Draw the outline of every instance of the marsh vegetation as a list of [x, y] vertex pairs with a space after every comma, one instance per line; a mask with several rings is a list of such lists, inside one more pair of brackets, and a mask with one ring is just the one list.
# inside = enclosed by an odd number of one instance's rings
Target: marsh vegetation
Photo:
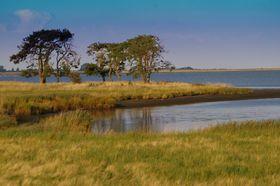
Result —
[[[109, 104], [114, 105], [116, 100], [135, 99], [163, 99], [176, 96], [207, 94], [236, 94], [247, 93], [248, 89], [238, 89], [223, 85], [195, 85], [180, 83], [157, 83], [150, 84], [122, 82], [116, 83], [110, 83], [54, 84], [41, 85], [37, 84], [4, 82], [0, 84], [2, 106], [9, 102], [14, 103], [14, 107], [2, 107], [1, 113], [7, 108], [14, 108], [14, 113], [0, 115], [0, 139], [1, 143], [0, 152], [0, 185], [7, 185], [107, 185], [225, 185], [278, 185], [280, 181], [280, 172], [278, 166], [280, 162], [278, 155], [280, 151], [279, 141], [280, 131], [280, 121], [263, 121], [257, 122], [251, 121], [240, 123], [233, 122], [216, 126], [210, 128], [183, 133], [160, 134], [139, 132], [120, 134], [111, 132], [101, 135], [91, 134], [91, 126], [94, 118], [90, 112], [78, 108], [89, 109], [98, 108], [92, 105]], [[16, 115], [37, 114], [30, 112], [34, 106], [46, 112], [53, 111], [54, 105], [60, 105], [60, 111], [73, 110], [76, 111], [65, 112], [43, 119], [36, 123], [26, 123], [19, 125], [16, 119]], [[25, 111], [23, 106], [30, 105]], [[109, 103], [107, 98], [113, 98]], [[83, 107], [89, 105], [90, 108]]]
[[138, 82], [118, 82], [96, 83], [97, 82], [77, 84], [61, 83], [48, 84], [44, 85], [32, 83], [4, 82], [0, 82], [0, 112], [4, 114], [20, 116], [29, 115], [34, 115], [81, 109], [87, 110], [102, 109], [110, 109], [115, 107], [118, 101], [131, 100], [160, 99], [165, 99], [183, 96], [190, 96], [210, 94], [210, 95], [223, 94], [240, 94], [249, 93], [248, 89], [235, 88], [227, 85], [219, 84], [197, 85], [185, 83], [153, 83], [149, 84]]
[[[1, 151], [0, 162], [0, 185], [15, 185], [19, 184], [28, 185], [157, 185], [266, 185], [276, 185], [280, 183], [279, 159], [280, 147], [279, 143], [280, 129], [280, 121], [274, 121], [231, 123], [202, 130], [178, 134], [155, 134], [139, 133], [95, 135], [87, 132], [88, 117], [86, 111], [76, 111], [63, 114], [46, 119], [35, 125], [24, 125], [0, 130]], [[7, 117], [5, 123], [10, 123]]]

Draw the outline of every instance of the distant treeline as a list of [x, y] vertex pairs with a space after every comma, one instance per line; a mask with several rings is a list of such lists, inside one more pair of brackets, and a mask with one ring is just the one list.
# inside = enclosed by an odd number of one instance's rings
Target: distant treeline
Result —
[[18, 68], [15, 69], [13, 68], [10, 70], [5, 69], [4, 66], [0, 65], [0, 72], [18, 72], [21, 70]]
[[[108, 78], [111, 82], [114, 75], [120, 80], [123, 72], [126, 72], [134, 77], [141, 77], [143, 81], [147, 83], [151, 81], [151, 74], [162, 69], [176, 69], [169, 61], [165, 61], [161, 54], [165, 51], [158, 37], [153, 35], [140, 35], [122, 42], [116, 43], [107, 43], [95, 42], [88, 46], [87, 50], [87, 54], [92, 57], [93, 61], [92, 63], [87, 63], [81, 67], [85, 74], [90, 75], [99, 75], [104, 82]], [[27, 62], [27, 70], [22, 71], [22, 75], [26, 77], [39, 76], [40, 82], [42, 83], [46, 83], [46, 78], [52, 75], [56, 76], [58, 83], [61, 76], [68, 76], [72, 81], [77, 83], [81, 81], [80, 74], [72, 69], [79, 69], [81, 58], [77, 52], [73, 50], [73, 43], [74, 34], [67, 29], [56, 29], [54, 30], [42, 30], [34, 32], [23, 39], [22, 43], [18, 46], [19, 50], [18, 52], [10, 57], [10, 61], [16, 64], [23, 62]]]

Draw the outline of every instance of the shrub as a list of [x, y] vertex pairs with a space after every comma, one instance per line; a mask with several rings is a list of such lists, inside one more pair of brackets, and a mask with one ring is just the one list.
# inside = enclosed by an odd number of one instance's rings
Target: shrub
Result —
[[69, 80], [70, 78], [71, 82], [76, 83], [81, 83], [81, 78], [79, 73], [77, 72], [71, 72], [69, 75]]

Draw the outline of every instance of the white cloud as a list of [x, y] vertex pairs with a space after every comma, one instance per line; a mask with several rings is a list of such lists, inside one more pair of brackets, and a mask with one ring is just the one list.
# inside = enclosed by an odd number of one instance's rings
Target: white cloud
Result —
[[25, 22], [26, 23], [31, 22], [34, 18], [35, 20], [36, 16], [35, 13], [28, 9], [23, 9], [21, 10], [17, 10], [15, 13], [15, 15], [17, 15], [21, 21], [21, 22]]
[[15, 12], [15, 15], [19, 18], [20, 22], [18, 26], [17, 31], [22, 32], [39, 29], [41, 29], [50, 21], [51, 17], [52, 16], [48, 13], [43, 12], [39, 12], [28, 9], [20, 9]]

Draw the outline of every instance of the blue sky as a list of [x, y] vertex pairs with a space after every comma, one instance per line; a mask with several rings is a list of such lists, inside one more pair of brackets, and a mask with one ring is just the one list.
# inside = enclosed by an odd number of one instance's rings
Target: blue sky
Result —
[[0, 64], [9, 68], [18, 66], [9, 63], [9, 56], [18, 50], [16, 46], [21, 43], [21, 39], [37, 29], [67, 28], [75, 33], [75, 48], [82, 56], [82, 62], [91, 62], [86, 53], [86, 48], [90, 43], [99, 41], [110, 42], [122, 41], [140, 34], [154, 34], [159, 36], [167, 51], [164, 56], [178, 67], [187, 66], [192, 66], [196, 68], [243, 68], [266, 67], [280, 67], [280, 0], [274, 0], [78, 0], [11, 0], [1, 2], [0, 13]]

